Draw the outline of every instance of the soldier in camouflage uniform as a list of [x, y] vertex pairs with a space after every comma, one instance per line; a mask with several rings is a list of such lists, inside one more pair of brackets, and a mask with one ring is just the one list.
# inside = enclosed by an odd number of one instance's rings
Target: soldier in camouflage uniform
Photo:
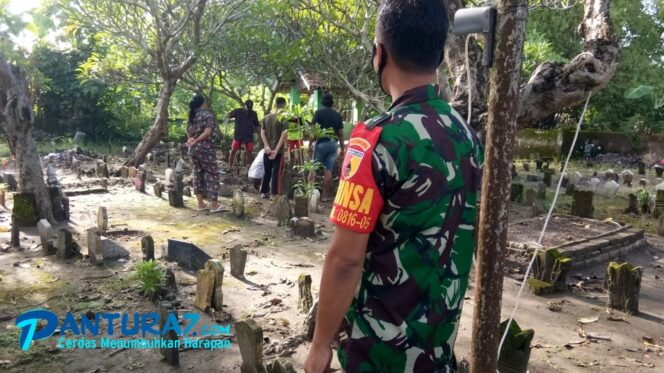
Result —
[[475, 133], [445, 101], [438, 86], [434, 85], [447, 31], [447, 14], [441, 0], [385, 0], [380, 8], [373, 64], [382, 85], [395, 102], [386, 113], [356, 126], [349, 141], [331, 219], [337, 227], [323, 270], [315, 335], [304, 370], [310, 373], [322, 373], [331, 360], [330, 343], [340, 325], [338, 359], [346, 372], [452, 372], [457, 369], [453, 350], [475, 246], [477, 205], [481, 181], [482, 149]]

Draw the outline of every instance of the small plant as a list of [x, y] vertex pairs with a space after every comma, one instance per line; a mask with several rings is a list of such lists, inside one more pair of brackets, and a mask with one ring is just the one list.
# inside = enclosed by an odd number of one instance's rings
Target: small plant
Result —
[[160, 291], [165, 272], [153, 259], [149, 261], [141, 262], [136, 267], [137, 277], [140, 283], [140, 287], [142, 292], [147, 295], [153, 295]]
[[652, 201], [652, 197], [650, 192], [644, 188], [640, 188], [636, 193], [638, 203], [641, 207], [643, 211], [643, 213], [648, 213], [650, 210]]
[[331, 128], [322, 129], [318, 123], [308, 128], [308, 137], [311, 141], [315, 141], [320, 138], [327, 137], [333, 140], [337, 140], [337, 135], [333, 129]]
[[323, 167], [323, 163], [312, 161], [314, 160], [309, 160], [302, 165], [298, 165], [294, 167], [300, 174], [306, 177], [309, 173], [313, 172], [317, 172], [319, 170]]
[[307, 197], [307, 198], [311, 196], [311, 192], [315, 189], [320, 188], [320, 184], [316, 182], [309, 179], [309, 175], [313, 174], [319, 170], [323, 167], [322, 163], [311, 160], [306, 162], [302, 165], [295, 166], [295, 168], [302, 177], [294, 186], [294, 190], [299, 190], [303, 196]]
[[304, 179], [305, 180], [300, 180], [294, 185], [294, 189], [300, 191], [304, 197], [309, 198], [314, 189], [319, 189], [321, 185], [317, 182]]

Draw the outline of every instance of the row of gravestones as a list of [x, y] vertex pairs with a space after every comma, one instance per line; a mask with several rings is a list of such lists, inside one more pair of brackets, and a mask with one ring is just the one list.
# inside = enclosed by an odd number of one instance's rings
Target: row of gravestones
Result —
[[[197, 271], [196, 293], [194, 303], [195, 307], [204, 312], [209, 310], [218, 311], [223, 310], [223, 281], [224, 269], [220, 260], [210, 258], [207, 254], [191, 243], [169, 239], [167, 244], [163, 246], [162, 257], [175, 261], [185, 268]], [[266, 366], [263, 365], [263, 345], [262, 328], [254, 321], [250, 319], [239, 320], [235, 325], [236, 334], [243, 361], [241, 371], [246, 372], [293, 372], [294, 370], [289, 363], [281, 361], [274, 361]], [[311, 340], [315, 326], [316, 308], [311, 291], [312, 280], [311, 276], [303, 274], [298, 277], [299, 295], [298, 309], [302, 312], [307, 314], [302, 331], [304, 339]], [[231, 275], [243, 280], [247, 257], [247, 253], [240, 244], [230, 249], [230, 261]], [[142, 239], [143, 260], [154, 260], [154, 241], [149, 235]], [[177, 348], [161, 350], [164, 357], [169, 364], [177, 365], [179, 361]], [[177, 316], [177, 312], [169, 302], [160, 302], [158, 311], [164, 320], [170, 312]], [[166, 339], [176, 339], [176, 335], [167, 336]]]
[[[100, 264], [107, 260], [113, 260], [129, 257], [129, 252], [120, 246], [115, 244], [107, 238], [103, 236], [107, 231], [108, 227], [108, 215], [105, 207], [99, 207], [96, 226], [87, 230], [88, 258], [92, 264]], [[80, 251], [79, 247], [73, 239], [71, 231], [65, 228], [54, 231], [50, 223], [46, 219], [42, 219], [37, 224], [37, 229], [40, 239], [41, 248], [44, 255], [56, 254], [58, 258], [65, 259], [73, 257]]]
[[[609, 262], [604, 280], [604, 287], [609, 293], [609, 308], [616, 309], [631, 314], [638, 314], [640, 286], [643, 271], [643, 267], [636, 267], [628, 263], [621, 263]], [[538, 252], [533, 268], [533, 276], [527, 280], [529, 287], [534, 294], [541, 295], [557, 292], [565, 292], [567, 288], [567, 277], [572, 265], [572, 259], [564, 256], [554, 248]]]

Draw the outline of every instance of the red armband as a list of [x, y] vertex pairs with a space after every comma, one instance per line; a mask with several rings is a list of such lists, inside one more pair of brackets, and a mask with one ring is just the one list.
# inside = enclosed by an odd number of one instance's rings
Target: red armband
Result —
[[380, 137], [382, 127], [367, 129], [364, 123], [358, 123], [352, 132], [341, 169], [340, 182], [334, 202], [330, 219], [335, 225], [360, 233], [371, 233], [374, 229], [384, 204], [383, 198], [374, 179], [372, 161], [374, 149]]

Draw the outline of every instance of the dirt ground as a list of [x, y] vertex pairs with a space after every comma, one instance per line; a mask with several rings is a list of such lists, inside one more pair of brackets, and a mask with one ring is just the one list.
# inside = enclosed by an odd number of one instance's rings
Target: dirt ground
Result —
[[[63, 261], [53, 256], [42, 256], [36, 230], [22, 230], [22, 250], [0, 244], [0, 370], [15, 372], [160, 372], [183, 371], [239, 372], [241, 357], [234, 337], [231, 350], [187, 350], [180, 353], [180, 367], [174, 368], [167, 365], [156, 350], [63, 350], [55, 348], [57, 337], [39, 341], [26, 353], [18, 349], [18, 331], [14, 324], [17, 314], [32, 308], [46, 307], [61, 315], [68, 311], [82, 314], [88, 311], [146, 312], [155, 310], [154, 304], [140, 293], [132, 274], [134, 266], [141, 260], [140, 238], [149, 232], [154, 238], [158, 258], [161, 246], [169, 238], [191, 241], [215, 258], [222, 259], [225, 267], [223, 312], [205, 316], [208, 322], [216, 321], [223, 324], [246, 317], [253, 317], [263, 328], [267, 347], [299, 332], [305, 316], [297, 311], [298, 292], [297, 279], [301, 273], [312, 275], [314, 298], [317, 294], [324, 255], [333, 229], [323, 213], [313, 216], [321, 233], [316, 239], [298, 239], [268, 217], [261, 218], [268, 205], [249, 190], [247, 201], [247, 218], [237, 219], [226, 213], [212, 215], [193, 211], [193, 199], [187, 199], [187, 208], [175, 209], [150, 194], [141, 194], [132, 189], [127, 180], [112, 179], [110, 193], [70, 197], [72, 216], [69, 225], [82, 248], [83, 255], [87, 252], [84, 231], [95, 224], [98, 206], [102, 205], [108, 208], [110, 240], [130, 250], [131, 258], [95, 267], [81, 257]], [[645, 268], [640, 297], [641, 314], [634, 316], [606, 311], [607, 294], [601, 288], [605, 267], [584, 268], [570, 276], [571, 292], [541, 297], [524, 292], [516, 319], [521, 327], [535, 329], [530, 365], [530, 372], [664, 372], [664, 349], [646, 346], [641, 338], [646, 337], [656, 345], [664, 346], [664, 239], [649, 235], [650, 248], [632, 254], [626, 259]], [[472, 283], [466, 298], [455, 350], [459, 358], [469, 357], [475, 288]], [[194, 311], [195, 278], [193, 273], [181, 270], [175, 264], [159, 260], [162, 265], [174, 269], [181, 303], [180, 312]], [[228, 248], [243, 244], [249, 252], [244, 281], [231, 277], [227, 256]], [[502, 316], [506, 320], [514, 304], [522, 275], [510, 274], [505, 277]], [[285, 355], [300, 372], [309, 346], [306, 342], [294, 349], [286, 349]], [[0, 210], [0, 243], [8, 242], [9, 213]], [[578, 319], [598, 316], [598, 320], [582, 326], [586, 335], [593, 333], [602, 338], [582, 338]], [[551, 301], [560, 306], [560, 311], [549, 311]], [[79, 183], [68, 174], [63, 183]], [[266, 360], [278, 357], [274, 354], [266, 356]], [[333, 367], [340, 368], [335, 357]], [[91, 177], [83, 182], [96, 182]]]

